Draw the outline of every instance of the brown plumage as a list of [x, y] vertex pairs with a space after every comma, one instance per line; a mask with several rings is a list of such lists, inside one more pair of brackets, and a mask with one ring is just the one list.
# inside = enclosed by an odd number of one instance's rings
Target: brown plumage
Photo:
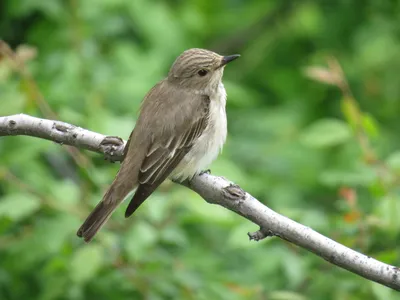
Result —
[[79, 229], [77, 235], [88, 243], [108, 219], [119, 204], [135, 189], [137, 189], [127, 208], [125, 216], [129, 217], [167, 177], [185, 179], [193, 176], [214, 159], [225, 140], [226, 132], [225, 99], [226, 95], [221, 82], [223, 66], [238, 56], [223, 57], [211, 51], [200, 49], [191, 49], [184, 52], [174, 63], [167, 78], [163, 80], [150, 90], [143, 100], [138, 120], [125, 149], [124, 159], [118, 174], [100, 202]]

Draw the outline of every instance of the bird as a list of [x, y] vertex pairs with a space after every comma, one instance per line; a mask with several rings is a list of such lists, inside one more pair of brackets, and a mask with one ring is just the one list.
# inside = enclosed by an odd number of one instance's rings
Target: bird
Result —
[[227, 136], [226, 100], [227, 94], [222, 81], [225, 66], [239, 57], [239, 54], [223, 56], [209, 50], [197, 48], [192, 48], [181, 53], [173, 63], [166, 78], [157, 83], [146, 95], [141, 104], [137, 121], [124, 150], [124, 157], [117, 175], [101, 200], [77, 231], [77, 236], [83, 238], [85, 242], [90, 242], [100, 229], [107, 221], [115, 209], [134, 191], [134, 194], [127, 207], [125, 214], [126, 218], [132, 215], [136, 210], [155, 190], [167, 178], [180, 182], [191, 179], [203, 171], [221, 152]]

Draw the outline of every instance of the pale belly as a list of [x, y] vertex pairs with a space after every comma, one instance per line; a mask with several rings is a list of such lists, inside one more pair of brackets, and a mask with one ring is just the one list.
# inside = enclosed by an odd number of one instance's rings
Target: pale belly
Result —
[[192, 178], [195, 175], [204, 170], [210, 165], [212, 161], [216, 159], [218, 155], [221, 151], [227, 135], [227, 124], [225, 108], [226, 102], [226, 95], [225, 90], [221, 84], [221, 87], [216, 95], [210, 99], [210, 114], [208, 124], [203, 133], [196, 142], [191, 149], [182, 160], [177, 167], [172, 173], [170, 177], [176, 180], [183, 180]]

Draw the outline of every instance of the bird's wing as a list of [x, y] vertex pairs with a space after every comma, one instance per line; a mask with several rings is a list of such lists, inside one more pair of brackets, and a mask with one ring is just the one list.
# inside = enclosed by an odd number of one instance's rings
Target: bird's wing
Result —
[[177, 166], [203, 132], [207, 125], [208, 121], [210, 101], [209, 96], [197, 95], [191, 95], [198, 99], [190, 99], [194, 105], [186, 105], [184, 109], [191, 111], [179, 112], [179, 107], [172, 108], [176, 111], [171, 113], [171, 109], [167, 117], [171, 119], [171, 125], [164, 128], [160, 128], [156, 132], [152, 139], [154, 141], [150, 145], [140, 168], [138, 177], [139, 185], [133, 197], [126, 210], [125, 217], [129, 217], [150, 195], [170, 174]]

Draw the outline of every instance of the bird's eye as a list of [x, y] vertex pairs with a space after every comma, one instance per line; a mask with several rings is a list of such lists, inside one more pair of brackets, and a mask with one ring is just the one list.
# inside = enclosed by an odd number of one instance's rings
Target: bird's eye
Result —
[[198, 74], [199, 76], [203, 76], [207, 75], [208, 71], [204, 69], [202, 69], [198, 71]]

